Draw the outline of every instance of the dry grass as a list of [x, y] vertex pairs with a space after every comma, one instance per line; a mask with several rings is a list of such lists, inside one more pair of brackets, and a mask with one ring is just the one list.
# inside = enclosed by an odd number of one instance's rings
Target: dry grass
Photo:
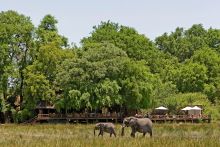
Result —
[[108, 146], [106, 147], [123, 146], [129, 147], [142, 146], [144, 147], [149, 146], [160, 146], [166, 147], [170, 146], [179, 147], [186, 147], [190, 146], [197, 147], [215, 147], [220, 146], [220, 123], [213, 123], [211, 124], [155, 124], [153, 132], [153, 139], [147, 136], [143, 139], [142, 134], [137, 134], [136, 138], [132, 138], [129, 136], [130, 132], [130, 128], [126, 128], [125, 132], [126, 136], [122, 137], [119, 136], [120, 132], [120, 125], [116, 126], [118, 136], [115, 139], [114, 137], [110, 138], [108, 134], [105, 133], [103, 138], [101, 137], [93, 137], [93, 124], [89, 125], [63, 124], [53, 125], [55, 124], [31, 125], [0, 125], [0, 132], [1, 135], [0, 140], [0, 146], [5, 146], [9, 147], [20, 146], [24, 147], [27, 146], [38, 146], [42, 147], [47, 146], [67, 146], [80, 147], [101, 146], [99, 147]]

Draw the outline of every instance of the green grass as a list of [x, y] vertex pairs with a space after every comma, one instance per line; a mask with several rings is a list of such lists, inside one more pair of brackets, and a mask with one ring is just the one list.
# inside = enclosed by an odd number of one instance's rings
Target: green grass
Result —
[[0, 125], [0, 132], [1, 135], [0, 140], [0, 146], [5, 146], [9, 147], [20, 146], [24, 147], [27, 146], [38, 146], [42, 147], [49, 146], [62, 146], [85, 147], [96, 146], [105, 147], [103, 146], [112, 147], [124, 146], [129, 147], [140, 146], [147, 147], [145, 146], [171, 147], [169, 146], [178, 147], [186, 147], [190, 146], [197, 147], [215, 147], [220, 146], [220, 124], [218, 123], [204, 124], [154, 124], [153, 133], [153, 139], [147, 136], [143, 139], [142, 134], [138, 133], [136, 134], [136, 138], [130, 138], [130, 129], [126, 128], [124, 137], [120, 137], [121, 125], [116, 125], [116, 131], [118, 136], [115, 139], [114, 137], [110, 138], [109, 134], [105, 133], [103, 138], [101, 137], [94, 137], [93, 132], [93, 125], [71, 124], [60, 124], [56, 125], [52, 124], [34, 125], [17, 125], [13, 124], [9, 125]]

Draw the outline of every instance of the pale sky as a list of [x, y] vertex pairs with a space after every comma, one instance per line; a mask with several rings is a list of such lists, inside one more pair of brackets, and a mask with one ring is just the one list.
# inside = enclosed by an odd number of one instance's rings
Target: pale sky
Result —
[[59, 23], [58, 26], [59, 33], [67, 37], [69, 41], [78, 44], [82, 38], [88, 36], [92, 30], [92, 26], [100, 24], [100, 22], [110, 20], [119, 24], [135, 28], [140, 34], [144, 34], [152, 40], [156, 37], [166, 32], [174, 31], [176, 27], [183, 27], [187, 29], [194, 24], [202, 23], [205, 28], [213, 27], [214, 28], [220, 28], [220, 0], [61, 0], [0, 0], [0, 11], [14, 10], [27, 16], [30, 16], [35, 26], [39, 24], [41, 19], [47, 14], [55, 16]]

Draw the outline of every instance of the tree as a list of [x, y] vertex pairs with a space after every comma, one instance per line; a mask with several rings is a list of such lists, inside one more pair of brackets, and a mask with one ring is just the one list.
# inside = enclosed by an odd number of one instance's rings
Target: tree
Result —
[[153, 49], [154, 47], [153, 43], [147, 38], [144, 35], [138, 34], [138, 32], [133, 28], [128, 27], [124, 26], [120, 26], [119, 24], [108, 21], [106, 22], [101, 22], [101, 24], [92, 28], [94, 29], [92, 32], [90, 37], [84, 38], [81, 41], [82, 45], [85, 46], [87, 45], [85, 44], [96, 43], [107, 42], [113, 44], [117, 47], [121, 48], [122, 49], [127, 53], [128, 57], [130, 57], [139, 60], [143, 58], [143, 54], [145, 51]]
[[218, 29], [209, 28], [207, 32], [206, 39], [205, 39], [206, 41], [206, 45], [207, 43], [209, 47], [216, 50], [219, 54], [220, 52], [220, 30]]
[[189, 63], [184, 64], [180, 67], [179, 72], [176, 72], [176, 77], [175, 81], [177, 86], [177, 89], [181, 92], [202, 92], [204, 88], [204, 86], [208, 79], [207, 74], [207, 68], [203, 65], [201, 65], [197, 63], [187, 62]]
[[194, 56], [192, 56], [191, 60], [194, 62], [201, 64], [207, 67], [208, 71], [209, 83], [214, 82], [215, 80], [215, 78], [220, 77], [220, 56], [217, 51], [214, 50], [210, 48], [204, 48], [195, 52]]
[[170, 112], [175, 114], [177, 110], [179, 114], [180, 112], [180, 110], [185, 107], [191, 105], [202, 105], [204, 110], [208, 111], [207, 110], [207, 107], [208, 109], [211, 105], [212, 104], [208, 101], [207, 96], [201, 93], [179, 93], [175, 95], [174, 95], [164, 98], [164, 101], [160, 104], [163, 104], [168, 107], [168, 108]]
[[157, 37], [155, 40], [156, 44], [161, 51], [171, 54], [172, 56], [176, 56], [179, 60], [181, 62], [185, 61], [185, 60], [190, 58], [194, 53], [194, 51], [195, 51], [202, 48], [207, 46], [206, 42], [206, 38], [207, 32], [200, 23], [199, 25], [194, 25], [190, 28], [187, 30], [182, 29], [184, 28], [176, 28], [175, 32], [173, 32], [169, 35], [166, 33], [165, 33], [161, 36]]
[[64, 61], [60, 68], [57, 78], [57, 82], [63, 91], [63, 99], [60, 101], [64, 101], [68, 98], [68, 102], [71, 103], [71, 107], [67, 106], [63, 106], [67, 109], [74, 109], [86, 108], [93, 109], [105, 107], [110, 107], [116, 105], [124, 105], [130, 108], [134, 108], [147, 107], [150, 105], [151, 91], [153, 88], [153, 84], [156, 80], [146, 67], [145, 62], [141, 61], [134, 61], [128, 58], [127, 54], [122, 50], [118, 48], [111, 44], [106, 43], [102, 44], [91, 44], [89, 49], [87, 45], [87, 50], [83, 52], [79, 58]]
[[54, 17], [50, 15], [46, 15], [42, 20], [36, 31], [37, 37], [37, 43], [39, 47], [38, 48], [52, 42], [56, 44], [58, 48], [59, 47], [66, 47], [68, 46], [68, 42], [67, 38], [58, 34], [58, 31], [56, 25], [58, 22]]
[[34, 53], [34, 59], [32, 64], [28, 66], [25, 70], [25, 100], [27, 109], [33, 109], [39, 101], [44, 100], [52, 102], [55, 100], [56, 95], [55, 95], [57, 88], [55, 83], [54, 83], [57, 72], [57, 68], [61, 62], [65, 59], [74, 57], [74, 53], [72, 49], [68, 49], [63, 47], [67, 46], [67, 42], [66, 38], [58, 34], [57, 27], [56, 28], [57, 21], [54, 17], [50, 15], [46, 15], [41, 22], [39, 26], [36, 31], [37, 37], [36, 47]]
[[32, 35], [34, 28], [33, 24], [31, 23], [30, 18], [18, 13], [14, 11], [7, 11], [5, 12], [1, 12], [0, 15], [0, 32], [2, 32], [0, 35], [0, 74], [0, 82], [1, 84], [0, 89], [2, 89], [4, 97], [6, 100], [8, 89], [9, 87], [14, 89], [12, 94], [23, 96], [23, 86], [24, 80], [23, 71], [25, 68], [29, 63], [31, 59], [29, 53], [32, 49], [33, 45], [33, 40]]
[[164, 82], [170, 82], [173, 77], [173, 76], [179, 67], [181, 65], [178, 63], [178, 59], [170, 55], [155, 49], [154, 50], [150, 50], [145, 52], [143, 55], [144, 60], [146, 61], [148, 66], [150, 67], [151, 73], [156, 74], [157, 74], [161, 77], [158, 77]]
[[195, 52], [194, 56], [192, 56], [191, 61], [198, 63], [206, 67], [208, 72], [207, 73], [208, 79], [206, 83], [204, 91], [208, 96], [209, 100], [214, 103], [215, 103], [218, 98], [219, 100], [220, 94], [219, 88], [220, 86], [220, 57], [218, 52], [213, 49], [209, 48], [204, 48]]
[[[25, 86], [26, 84], [25, 91], [26, 101], [24, 102], [26, 105], [30, 110], [34, 108], [35, 108], [37, 102], [39, 102], [41, 100], [53, 101], [51, 100], [55, 97], [55, 93], [51, 86], [49, 82], [44, 75], [40, 74], [37, 74], [29, 72], [26, 75]], [[30, 66], [27, 70], [27, 71], [30, 70], [31, 67]]]

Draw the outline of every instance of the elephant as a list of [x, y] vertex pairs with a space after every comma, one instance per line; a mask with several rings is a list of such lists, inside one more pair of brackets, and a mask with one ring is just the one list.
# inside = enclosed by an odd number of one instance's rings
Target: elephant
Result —
[[131, 127], [132, 131], [131, 133], [131, 137], [135, 137], [135, 133], [138, 132], [143, 133], [143, 135], [144, 137], [146, 133], [149, 133], [151, 138], [152, 136], [152, 121], [148, 118], [141, 118], [131, 117], [127, 117], [125, 118], [124, 118], [122, 126], [122, 129], [121, 136], [124, 136], [124, 128], [127, 127]]
[[110, 138], [112, 135], [113, 134], [116, 138], [115, 127], [113, 123], [103, 122], [101, 123], [96, 123], [95, 127], [94, 128], [94, 135], [95, 137], [95, 132], [96, 130], [100, 130], [99, 134], [97, 135], [100, 136], [101, 135], [102, 137], [104, 132], [110, 133]]

